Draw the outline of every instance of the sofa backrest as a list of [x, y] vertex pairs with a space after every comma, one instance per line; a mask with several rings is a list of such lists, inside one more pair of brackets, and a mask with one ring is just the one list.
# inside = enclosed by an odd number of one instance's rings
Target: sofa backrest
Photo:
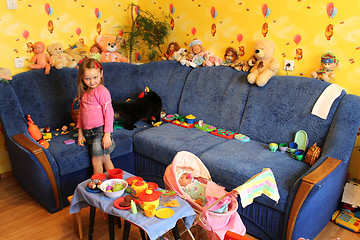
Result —
[[244, 110], [250, 89], [250, 85], [246, 79], [247, 74], [241, 71], [237, 71], [231, 68], [219, 66], [219, 67], [211, 66], [213, 67], [203, 67], [192, 70], [188, 77], [184, 87], [183, 93], [180, 100], [179, 107], [179, 115], [185, 115], [192, 114], [199, 120], [204, 120], [204, 123], [210, 124], [227, 130], [236, 131], [239, 129], [240, 123]]
[[15, 75], [10, 83], [13, 87], [24, 115], [30, 114], [33, 121], [40, 127], [60, 128], [64, 125], [68, 125], [71, 121], [71, 114], [70, 116], [71, 105], [77, 93], [76, 82], [78, 70], [74, 69], [64, 68], [60, 70], [52, 68], [49, 75], [45, 75], [43, 69], [28, 71]]
[[178, 104], [185, 81], [191, 69], [174, 61], [160, 61], [158, 62], [151, 62], [146, 64], [138, 65], [123, 63], [103, 63], [104, 71], [104, 79], [105, 85], [109, 90], [111, 92], [112, 100], [118, 102], [122, 102], [129, 98], [133, 99], [137, 98], [140, 93], [144, 91], [145, 87], [149, 87], [153, 91], [154, 91], [162, 98], [163, 108], [167, 113], [177, 113], [178, 109]]
[[282, 142], [289, 143], [293, 141], [297, 131], [304, 130], [308, 135], [309, 142], [308, 146], [312, 146], [316, 142], [319, 146], [323, 146], [333, 117], [341, 98], [347, 93], [343, 90], [341, 96], [334, 101], [326, 120], [311, 114], [312, 109], [317, 100], [326, 87], [330, 86], [330, 83], [311, 78], [292, 76], [275, 76], [263, 87], [252, 86], [249, 95], [243, 117], [240, 126], [240, 132], [251, 137], [251, 139], [265, 143], [269, 143], [273, 142], [280, 143]]

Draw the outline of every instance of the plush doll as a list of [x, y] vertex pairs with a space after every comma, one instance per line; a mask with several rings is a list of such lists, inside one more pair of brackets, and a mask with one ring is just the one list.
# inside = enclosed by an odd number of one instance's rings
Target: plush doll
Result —
[[45, 44], [42, 42], [38, 42], [34, 43], [34, 51], [35, 55], [33, 57], [31, 61], [33, 63], [29, 64], [29, 68], [34, 69], [40, 69], [44, 68], [45, 70], [45, 75], [49, 74], [51, 67], [51, 65], [53, 62], [51, 58], [48, 54], [45, 53]]
[[90, 51], [90, 58], [93, 58], [99, 61], [100, 61], [101, 55], [101, 51], [99, 46], [97, 46], [99, 45], [95, 43], [95, 44], [91, 46]]
[[335, 77], [335, 73], [332, 71], [334, 71], [336, 67], [340, 67], [340, 64], [338, 60], [335, 56], [334, 54], [327, 52], [321, 56], [321, 67], [312, 72], [311, 76], [314, 78], [315, 78], [328, 82], [330, 78], [334, 78]]
[[0, 67], [0, 82], [4, 82], [8, 83], [10, 81], [8, 80], [12, 80], [12, 76], [11, 72], [9, 68], [4, 68]]
[[188, 53], [187, 49], [183, 48], [180, 48], [178, 51], [174, 52], [173, 57], [174, 55], [174, 60], [178, 61], [181, 64], [189, 67], [190, 66], [194, 68], [196, 68], [196, 64], [193, 62], [191, 60], [188, 55]]
[[247, 78], [250, 84], [256, 84], [260, 87], [264, 86], [268, 82], [270, 78], [276, 74], [280, 67], [280, 63], [278, 61], [273, 55], [275, 48], [275, 42], [268, 40], [260, 40], [255, 43], [254, 50], [254, 57], [257, 59], [254, 65], [251, 69], [249, 74]]
[[205, 50], [203, 54], [203, 57], [205, 61], [203, 62], [203, 66], [220, 66], [222, 62], [222, 60], [211, 51], [207, 50]]
[[202, 45], [202, 43], [200, 40], [196, 39], [194, 39], [189, 45], [190, 50], [189, 48], [190, 55], [192, 59], [192, 63], [193, 61], [196, 65], [197, 66], [204, 66], [204, 64], [205, 60], [203, 56], [204, 54], [205, 49]]
[[165, 52], [162, 58], [162, 60], [173, 60], [174, 58], [173, 53], [174, 55], [174, 52], [178, 51], [180, 48], [177, 42], [171, 42], [168, 47], [166, 53]]
[[47, 50], [49, 53], [53, 62], [52, 66], [53, 66], [58, 69], [62, 69], [63, 67], [74, 68], [78, 65], [77, 64], [71, 56], [64, 52], [64, 50], [62, 45], [60, 42], [56, 42], [49, 45], [48, 44]]
[[228, 47], [225, 51], [224, 58], [225, 61], [224, 62], [223, 61], [221, 65], [225, 66], [229, 66], [234, 63], [234, 62], [238, 60], [238, 55], [237, 51], [233, 48], [232, 47]]
[[101, 55], [100, 60], [102, 62], [129, 62], [129, 61], [125, 56], [121, 55], [118, 51], [120, 47], [120, 43], [116, 36], [114, 35], [101, 35], [96, 38], [96, 42], [99, 46], [101, 51]]

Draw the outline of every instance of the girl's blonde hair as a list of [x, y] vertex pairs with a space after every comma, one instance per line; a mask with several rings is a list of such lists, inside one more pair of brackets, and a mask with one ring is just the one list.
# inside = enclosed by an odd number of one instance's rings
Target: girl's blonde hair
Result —
[[[87, 85], [83, 82], [85, 71], [88, 69], [94, 69], [92, 68], [99, 69], [101, 73], [103, 70], [102, 66], [101, 66], [100, 62], [95, 59], [91, 58], [86, 58], [82, 60], [81, 59], [80, 63], [78, 75], [77, 79], [78, 99], [81, 99], [82, 96], [88, 89]], [[102, 76], [100, 84], [104, 85], [104, 80]]]

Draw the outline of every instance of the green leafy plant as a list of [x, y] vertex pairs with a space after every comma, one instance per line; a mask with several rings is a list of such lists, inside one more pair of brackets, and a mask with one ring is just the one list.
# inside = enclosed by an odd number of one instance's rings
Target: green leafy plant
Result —
[[[123, 44], [123, 50], [127, 51], [129, 58], [130, 62], [133, 62], [134, 57], [138, 57], [135, 53], [142, 50], [146, 52], [147, 57], [149, 61], [153, 61], [161, 59], [161, 45], [163, 45], [165, 40], [170, 32], [170, 26], [167, 20], [171, 17], [163, 15], [162, 20], [156, 17], [151, 13], [147, 11], [141, 10], [139, 6], [132, 3], [129, 7], [131, 11], [131, 26], [120, 26], [123, 30], [123, 36], [125, 40], [125, 44]], [[134, 18], [134, 8], [137, 12]]]

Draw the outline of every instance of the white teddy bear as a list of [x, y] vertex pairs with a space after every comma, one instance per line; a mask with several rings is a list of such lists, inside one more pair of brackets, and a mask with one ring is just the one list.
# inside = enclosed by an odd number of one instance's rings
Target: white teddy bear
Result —
[[180, 62], [180, 64], [185, 65], [189, 67], [190, 66], [194, 68], [196, 68], [196, 64], [193, 62], [189, 60], [188, 53], [187, 49], [183, 48], [181, 48], [176, 52], [174, 52], [173, 56], [176, 61]]
[[53, 66], [57, 69], [62, 69], [63, 67], [74, 68], [78, 65], [77, 64], [72, 57], [68, 54], [64, 52], [64, 49], [61, 43], [57, 42], [49, 45], [48, 44], [47, 50], [49, 53], [53, 62]]

